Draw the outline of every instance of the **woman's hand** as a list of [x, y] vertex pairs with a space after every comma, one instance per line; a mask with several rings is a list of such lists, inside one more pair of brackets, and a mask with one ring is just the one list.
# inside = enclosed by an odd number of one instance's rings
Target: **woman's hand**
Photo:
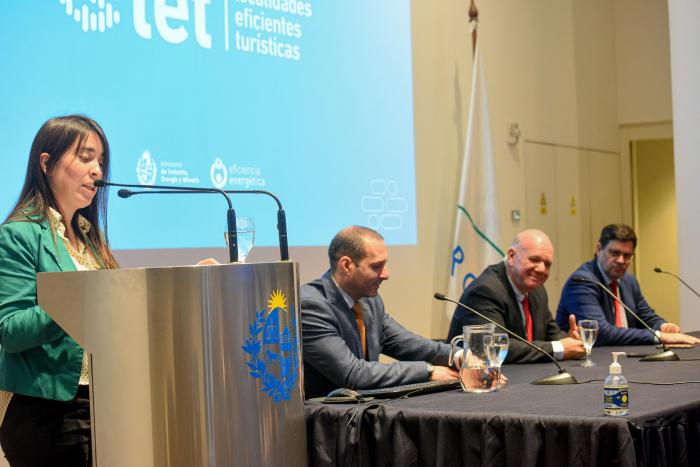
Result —
[[197, 263], [198, 266], [209, 265], [217, 265], [221, 264], [216, 260], [212, 258], [208, 258], [202, 260]]

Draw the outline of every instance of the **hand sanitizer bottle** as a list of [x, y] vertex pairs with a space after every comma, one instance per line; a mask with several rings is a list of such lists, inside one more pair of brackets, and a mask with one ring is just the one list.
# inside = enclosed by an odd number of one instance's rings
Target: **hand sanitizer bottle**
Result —
[[613, 362], [609, 367], [609, 375], [604, 382], [604, 395], [603, 410], [606, 415], [615, 416], [623, 416], [629, 414], [629, 398], [628, 391], [629, 387], [627, 381], [622, 374], [621, 366], [617, 360], [618, 356], [625, 355], [625, 352], [612, 352]]

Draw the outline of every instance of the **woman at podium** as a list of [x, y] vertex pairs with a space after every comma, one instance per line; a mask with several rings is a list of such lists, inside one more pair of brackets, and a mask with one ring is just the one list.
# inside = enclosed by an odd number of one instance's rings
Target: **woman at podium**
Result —
[[90, 419], [87, 360], [83, 349], [70, 337], [37, 305], [36, 273], [116, 268], [117, 263], [110, 250], [106, 235], [106, 192], [97, 190], [93, 181], [108, 177], [110, 153], [107, 140], [101, 127], [91, 119], [77, 114], [48, 120], [39, 130], [32, 143], [24, 183], [16, 205], [0, 228], [0, 444], [11, 466], [91, 466]]

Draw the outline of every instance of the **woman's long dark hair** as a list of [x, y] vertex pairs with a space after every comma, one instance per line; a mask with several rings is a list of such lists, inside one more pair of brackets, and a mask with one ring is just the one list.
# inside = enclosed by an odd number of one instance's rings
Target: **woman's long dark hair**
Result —
[[[103, 178], [108, 180], [110, 155], [108, 142], [102, 128], [93, 120], [83, 115], [70, 115], [50, 119], [42, 125], [35, 137], [31, 147], [24, 184], [17, 202], [6, 221], [42, 222], [47, 218], [49, 208], [60, 210], [49, 184], [47, 174], [51, 174], [61, 157], [68, 157], [78, 155], [90, 133], [95, 133], [99, 138], [104, 149], [102, 172]], [[74, 230], [88, 245], [104, 268], [117, 268], [118, 264], [111, 252], [107, 238], [107, 222], [106, 218], [107, 202], [107, 192], [101, 188], [95, 195], [90, 205], [78, 210], [71, 220], [64, 219], [64, 222], [70, 222]], [[78, 225], [78, 212], [93, 225], [85, 236]], [[46, 162], [46, 173], [42, 170], [40, 160], [43, 153], [51, 155]], [[77, 143], [75, 152], [66, 154]]]

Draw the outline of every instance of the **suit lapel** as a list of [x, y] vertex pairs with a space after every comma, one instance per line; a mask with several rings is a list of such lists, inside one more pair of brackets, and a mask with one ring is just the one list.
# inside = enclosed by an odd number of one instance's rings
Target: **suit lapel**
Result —
[[[605, 305], [603, 308], [604, 313], [608, 322], [614, 325], [615, 323], [614, 300], [608, 293], [601, 289], [600, 292], [604, 297]], [[590, 262], [590, 268], [593, 274], [597, 280], [607, 287], [606, 280], [603, 276], [596, 263], [596, 257]]]
[[[514, 291], [507, 276], [505, 265], [502, 261], [496, 267], [496, 273], [508, 294], [508, 307], [507, 314], [504, 318], [506, 327], [514, 331], [521, 337], [526, 337], [525, 326], [521, 316], [520, 306]], [[515, 317], [514, 321], [509, 322], [508, 317]]]
[[547, 328], [547, 324], [551, 315], [549, 307], [545, 305], [545, 290], [543, 285], [534, 290], [529, 294], [530, 308], [533, 325], [533, 340], [543, 340], [545, 337]]
[[40, 225], [42, 227], [41, 234], [41, 240], [42, 248], [51, 256], [55, 263], [58, 271], [75, 271], [76, 268], [64, 246], [62, 241], [58, 238], [54, 239], [54, 235], [48, 224], [48, 221], [44, 220]]
[[[631, 283], [626, 273], [619, 281], [619, 288], [620, 298], [625, 305], [631, 309], [636, 311], [636, 306], [635, 308], [634, 303], [631, 299], [633, 296]], [[627, 326], [630, 327], [635, 328], [640, 325], [636, 319], [628, 312], [623, 307], [627, 320]]]
[[[362, 346], [353, 310], [349, 308], [345, 299], [333, 280], [330, 271], [327, 271], [323, 278], [324, 287], [326, 291], [326, 296], [330, 298], [331, 303], [334, 309], [340, 310], [339, 317], [341, 328], [345, 328], [345, 332], [349, 331], [353, 338], [354, 345], [347, 345], [357, 358], [363, 358], [362, 351]], [[369, 307], [363, 306], [365, 313]], [[366, 332], [368, 331], [366, 322]]]

